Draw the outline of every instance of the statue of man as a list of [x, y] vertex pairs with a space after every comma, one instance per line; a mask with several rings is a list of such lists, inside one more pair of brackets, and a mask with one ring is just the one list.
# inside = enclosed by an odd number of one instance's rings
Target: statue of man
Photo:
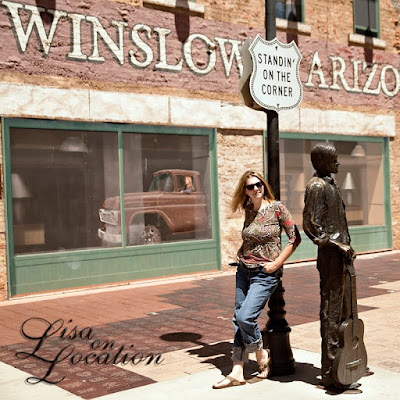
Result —
[[339, 189], [331, 175], [338, 173], [337, 151], [333, 144], [317, 144], [311, 151], [311, 161], [316, 172], [307, 185], [305, 195], [305, 207], [303, 213], [303, 228], [308, 237], [318, 246], [317, 268], [320, 275], [320, 294], [321, 298], [320, 313], [322, 348], [321, 365], [322, 386], [341, 389], [355, 388], [358, 384], [343, 385], [335, 379], [334, 366], [334, 361], [339, 349], [339, 328], [344, 321], [349, 320], [352, 314], [351, 293], [351, 284], [348, 266], [353, 267], [353, 261], [356, 255], [350, 244], [350, 238], [346, 216], [344, 203]]

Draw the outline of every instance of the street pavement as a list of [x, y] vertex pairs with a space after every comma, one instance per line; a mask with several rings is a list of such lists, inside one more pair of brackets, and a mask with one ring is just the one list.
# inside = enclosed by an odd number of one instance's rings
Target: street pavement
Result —
[[[232, 321], [235, 279], [234, 271], [215, 272], [136, 282], [99, 289], [66, 291], [45, 295], [26, 296], [0, 303], [0, 398], [8, 400], [21, 399], [102, 399], [106, 400], [139, 399], [239, 399], [243, 396], [269, 396], [274, 399], [320, 399], [330, 395], [348, 399], [398, 399], [396, 383], [400, 380], [399, 312], [400, 300], [400, 251], [391, 251], [358, 256], [355, 262], [357, 277], [358, 311], [365, 325], [364, 340], [368, 355], [368, 365], [373, 374], [359, 379], [361, 393], [330, 393], [318, 386], [320, 361], [319, 308], [319, 279], [314, 262], [285, 265], [284, 279], [286, 318], [291, 327], [290, 340], [295, 361], [295, 374], [287, 376], [274, 376], [266, 380], [256, 379], [257, 365], [253, 358], [245, 367], [246, 385], [219, 390], [212, 389], [212, 385], [230, 371], [230, 355], [233, 331]], [[268, 306], [259, 317], [259, 326], [264, 327], [268, 319]]]

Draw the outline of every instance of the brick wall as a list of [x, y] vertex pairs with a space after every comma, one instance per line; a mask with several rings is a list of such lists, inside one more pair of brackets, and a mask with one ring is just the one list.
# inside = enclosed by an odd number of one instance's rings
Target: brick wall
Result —
[[400, 29], [399, 22], [400, 8], [398, 11], [394, 6], [392, 0], [379, 0], [380, 8], [380, 28], [381, 38], [386, 41], [386, 51], [389, 52], [399, 54], [400, 50]]
[[351, 0], [325, 1], [313, 0], [305, 0], [305, 23], [313, 28], [311, 36], [316, 39], [327, 42], [331, 42], [344, 44], [348, 44], [348, 33], [353, 32], [353, 1]]
[[238, 25], [249, 27], [264, 28], [264, 17], [265, 13], [264, 9], [265, 5], [265, 0], [251, 0], [247, 1], [239, 0], [198, 0], [198, 2], [206, 6], [205, 18], [213, 20], [226, 22]]

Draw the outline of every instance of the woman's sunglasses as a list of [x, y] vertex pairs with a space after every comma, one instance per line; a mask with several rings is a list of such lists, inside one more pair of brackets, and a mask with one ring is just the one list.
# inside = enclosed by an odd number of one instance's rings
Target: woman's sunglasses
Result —
[[264, 185], [263, 184], [261, 181], [258, 181], [258, 182], [254, 184], [246, 185], [245, 188], [250, 191], [253, 190], [254, 190], [255, 187], [260, 188]]

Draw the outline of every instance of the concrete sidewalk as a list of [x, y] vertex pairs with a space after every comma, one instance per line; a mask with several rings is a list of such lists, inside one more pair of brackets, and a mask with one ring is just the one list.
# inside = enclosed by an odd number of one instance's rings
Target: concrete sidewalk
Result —
[[[205, 398], [220, 399], [273, 394], [273, 398], [318, 399], [329, 395], [324, 390], [317, 387], [320, 363], [319, 308], [319, 280], [314, 263], [291, 264], [285, 268], [284, 281], [287, 319], [292, 328], [290, 339], [296, 363], [296, 374], [289, 376], [260, 380], [252, 376], [258, 367], [253, 360], [246, 368], [247, 385], [214, 391], [211, 386], [230, 370], [230, 357], [234, 287], [234, 272], [221, 272], [135, 283], [130, 285], [46, 296], [37, 296], [0, 303], [0, 395], [2, 399], [129, 399]], [[400, 304], [400, 252], [386, 252], [357, 257], [356, 263], [359, 316], [365, 323], [365, 341], [369, 359], [368, 364], [375, 375], [360, 379], [362, 394], [340, 394], [339, 397], [366, 399], [398, 399], [395, 383], [400, 379], [399, 338], [400, 318], [396, 312]], [[161, 364], [140, 362], [114, 365], [94, 362], [88, 366], [82, 359], [91, 352], [115, 354], [123, 346], [122, 354], [160, 354]], [[32, 353], [49, 324], [61, 319], [55, 326], [58, 330], [44, 339], [41, 347], [35, 354], [47, 360], [54, 360], [58, 353], [67, 354], [66, 347], [73, 350], [68, 357], [56, 364], [48, 379], [54, 381], [66, 377], [58, 384], [39, 383], [32, 385], [24, 382], [29, 377], [44, 377], [51, 363], [32, 356], [18, 360], [16, 353]], [[258, 322], [263, 326], [268, 319], [266, 308]], [[64, 338], [59, 335], [65, 327]], [[21, 336], [21, 326], [26, 337]]]
[[[215, 399], [223, 399], [260, 398], [254, 396], [271, 396], [275, 398], [302, 400], [320, 399], [326, 397], [329, 393], [317, 387], [318, 381], [316, 377], [318, 373], [320, 355], [302, 350], [293, 348], [293, 353], [296, 360], [296, 372], [293, 376], [274, 378], [266, 380], [250, 379], [246, 385], [219, 390], [213, 390], [210, 385], [222, 378], [219, 370], [215, 368], [178, 378], [164, 381], [99, 397], [98, 400], [149, 400], [188, 399], [194, 400]], [[0, 363], [0, 385], [2, 398], [8, 400], [18, 400], [22, 399], [39, 400], [51, 399], [64, 400], [80, 399], [82, 398], [58, 387], [41, 383], [31, 387], [22, 382], [30, 375], [5, 364]], [[344, 394], [334, 395], [338, 398], [373, 400], [398, 399], [397, 387], [400, 377], [399, 373], [373, 367], [374, 375], [360, 379], [362, 394]]]

